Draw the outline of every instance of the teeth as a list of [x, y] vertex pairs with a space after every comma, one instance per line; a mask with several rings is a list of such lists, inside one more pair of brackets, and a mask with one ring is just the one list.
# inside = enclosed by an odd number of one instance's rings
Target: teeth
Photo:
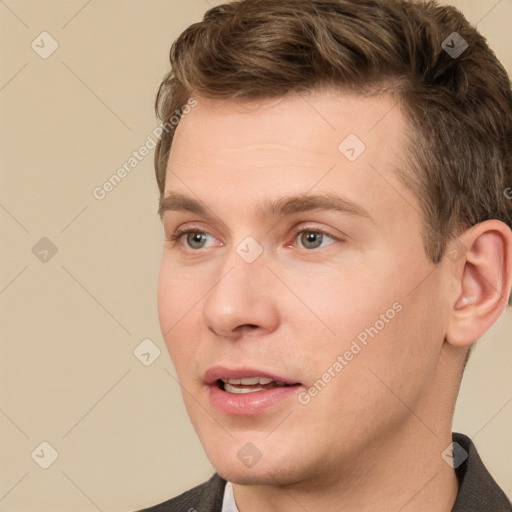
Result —
[[265, 385], [271, 383], [272, 379], [267, 378], [263, 377], [252, 377], [254, 378], [231, 379], [222, 379], [225, 384], [242, 385], [258, 385], [256, 384]]
[[230, 393], [241, 394], [250, 393], [264, 390], [264, 388], [259, 386], [257, 386], [249, 388], [245, 388], [237, 387], [233, 386], [228, 383], [225, 383], [224, 386], [225, 391]]
[[[280, 381], [273, 381], [272, 379], [264, 377], [250, 377], [252, 378], [230, 379], [221, 379], [223, 383], [223, 388], [226, 392], [240, 394], [250, 393], [267, 390], [269, 387], [283, 387], [289, 385]], [[267, 385], [272, 384], [272, 386]]]

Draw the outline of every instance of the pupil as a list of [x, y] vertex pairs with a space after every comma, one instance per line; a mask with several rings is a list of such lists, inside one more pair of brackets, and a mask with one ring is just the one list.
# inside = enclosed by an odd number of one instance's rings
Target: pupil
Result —
[[196, 243], [199, 245], [201, 245], [203, 235], [199, 233], [192, 233], [189, 235], [189, 239], [191, 236], [191, 241], [192, 241], [191, 245], [193, 245]]
[[310, 246], [309, 244], [313, 244], [313, 246], [318, 247], [318, 242], [321, 241], [322, 234], [320, 233], [310, 232], [306, 232], [305, 234], [305, 238], [306, 242], [303, 244], [307, 247], [311, 247]]

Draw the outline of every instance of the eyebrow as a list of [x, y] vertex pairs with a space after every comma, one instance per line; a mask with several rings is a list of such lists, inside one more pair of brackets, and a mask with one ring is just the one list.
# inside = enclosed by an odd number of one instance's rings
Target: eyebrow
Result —
[[[276, 200], [265, 200], [255, 213], [257, 217], [266, 218], [271, 218], [281, 216], [286, 216], [315, 210], [332, 211], [343, 213], [363, 218], [375, 223], [368, 211], [358, 204], [345, 197], [331, 193], [321, 193], [323, 194], [308, 195], [302, 194], [282, 197]], [[171, 192], [161, 199], [158, 212], [162, 220], [165, 212], [172, 211], [176, 211], [189, 212], [208, 219], [212, 219], [218, 216], [209, 212], [210, 208], [205, 207], [203, 203], [195, 199], [176, 192]]]

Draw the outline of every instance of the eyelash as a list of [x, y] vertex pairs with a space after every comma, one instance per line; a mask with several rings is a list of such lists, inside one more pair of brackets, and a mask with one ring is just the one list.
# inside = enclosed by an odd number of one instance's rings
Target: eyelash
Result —
[[[314, 233], [318, 233], [329, 237], [336, 241], [341, 241], [341, 239], [335, 236], [329, 232], [320, 228], [311, 226], [307, 226], [300, 229], [293, 231], [293, 240], [295, 240], [299, 234], [305, 232]], [[175, 243], [181, 239], [185, 235], [192, 233], [196, 233], [208, 235], [210, 234], [202, 230], [195, 228], [191, 228], [189, 229], [178, 229], [175, 233], [171, 235], [170, 240], [167, 241]], [[194, 252], [198, 252], [202, 249], [189, 249]], [[304, 249], [311, 252], [312, 250]]]

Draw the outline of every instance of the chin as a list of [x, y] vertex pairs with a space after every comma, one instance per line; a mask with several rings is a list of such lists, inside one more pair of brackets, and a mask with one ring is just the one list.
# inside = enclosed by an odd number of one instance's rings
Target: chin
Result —
[[244, 472], [245, 471], [221, 471], [217, 470], [217, 473], [223, 478], [235, 484], [242, 485], [275, 485], [276, 481], [270, 478], [269, 479], [269, 475], [264, 476], [257, 474], [252, 473], [248, 470]]
[[262, 455], [260, 459], [251, 466], [248, 461], [244, 463], [243, 458], [243, 454], [239, 456], [239, 450], [226, 450], [213, 454], [207, 454], [210, 462], [220, 476], [225, 479], [235, 484], [244, 485], [286, 485], [294, 483], [301, 479], [299, 475], [300, 469], [296, 463], [299, 461], [291, 460], [288, 455], [281, 460], [276, 454], [268, 455]]
[[291, 474], [286, 472], [285, 468], [275, 469], [266, 467], [262, 467], [258, 469], [254, 468], [250, 469], [242, 468], [227, 464], [228, 465], [214, 467], [219, 475], [226, 480], [239, 485], [269, 485], [276, 486], [287, 485], [295, 482]]

